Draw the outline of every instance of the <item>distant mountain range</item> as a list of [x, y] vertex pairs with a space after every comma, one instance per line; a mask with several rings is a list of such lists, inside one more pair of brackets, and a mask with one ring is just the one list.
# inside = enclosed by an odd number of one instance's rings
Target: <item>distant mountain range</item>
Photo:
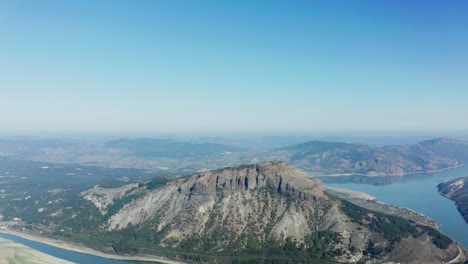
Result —
[[108, 142], [105, 146], [112, 149], [116, 149], [123, 152], [124, 155], [148, 158], [182, 158], [206, 156], [224, 154], [234, 152], [241, 152], [246, 150], [243, 148], [214, 143], [197, 143], [183, 142], [166, 139], [158, 139], [144, 138], [142, 139], [119, 139]]
[[[423, 141], [413, 145], [396, 145], [379, 147], [370, 145], [323, 141], [314, 141], [278, 148], [258, 147], [259, 142], [254, 148], [248, 148], [216, 143], [179, 141], [164, 139], [120, 139], [109, 141], [81, 140], [32, 140], [0, 141], [0, 156], [10, 158], [59, 163], [75, 163], [84, 165], [101, 166], [115, 168], [135, 168], [148, 170], [156, 173], [168, 175], [185, 175], [189, 173], [201, 172], [228, 166], [234, 166], [274, 160], [285, 161], [315, 176], [358, 175], [371, 176], [402, 175], [414, 173], [429, 173], [447, 169], [461, 165], [468, 160], [468, 142], [444, 138]], [[270, 141], [267, 145], [272, 145]]]
[[457, 140], [442, 138], [424, 141], [414, 145], [404, 146], [392, 146], [376, 147], [359, 144], [352, 144], [336, 142], [313, 141], [278, 149], [274, 151], [278, 156], [282, 156], [290, 163], [308, 172], [313, 175], [327, 176], [332, 175], [364, 175], [369, 176], [402, 175], [412, 173], [422, 173], [435, 172], [458, 166], [468, 159], [468, 142]]

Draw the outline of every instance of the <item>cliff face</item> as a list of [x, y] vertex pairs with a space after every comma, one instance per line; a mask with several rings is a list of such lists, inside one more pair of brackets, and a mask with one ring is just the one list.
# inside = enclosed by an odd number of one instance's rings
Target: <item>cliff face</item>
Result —
[[[313, 260], [322, 262], [327, 260], [350, 262], [373, 259], [389, 261], [394, 259], [399, 261], [420, 263], [430, 259], [429, 263], [440, 263], [449, 259], [458, 253], [457, 249], [448, 238], [442, 246], [432, 242], [437, 232], [399, 218], [387, 216], [360, 208], [327, 194], [319, 180], [310, 178], [307, 174], [283, 162], [269, 162], [259, 164], [228, 168], [193, 175], [171, 181], [149, 191], [143, 184], [138, 188], [124, 188], [128, 197], [139, 193], [139, 197], [129, 201], [118, 210], [106, 216], [99, 232], [113, 247], [116, 252], [123, 253], [128, 249], [132, 252], [151, 253], [142, 249], [151, 248], [160, 252], [174, 252], [175, 256], [182, 256], [186, 259], [193, 260], [192, 255], [211, 257], [205, 261], [225, 261], [236, 256], [243, 256], [257, 261], [269, 259], [285, 261], [308, 262]], [[103, 196], [102, 189], [95, 188], [82, 194], [103, 212], [103, 203], [98, 199], [93, 199], [93, 195]], [[414, 242], [414, 251], [401, 256], [396, 254], [395, 248], [404, 247]], [[424, 250], [425, 255], [415, 254], [419, 250]]]
[[449, 182], [439, 184], [438, 187], [440, 193], [453, 201], [454, 201], [459, 211], [464, 218], [468, 224], [468, 176], [463, 178], [459, 178], [448, 181]]
[[[127, 205], [121, 210], [110, 218], [107, 224], [108, 230], [122, 229], [130, 225], [136, 225], [151, 219], [154, 215], [158, 217], [158, 232], [169, 225], [171, 230], [165, 238], [179, 238], [196, 233], [214, 231], [222, 225], [234, 233], [240, 233], [239, 231], [255, 227], [258, 231], [262, 231], [269, 225], [272, 213], [278, 222], [273, 228], [273, 235], [278, 237], [283, 233], [291, 235], [294, 239], [302, 239], [306, 235], [311, 233], [306, 220], [312, 217], [317, 223], [320, 217], [324, 217], [327, 212], [324, 208], [332, 205], [329, 199], [325, 194], [323, 187], [317, 179], [309, 179], [308, 175], [284, 163], [278, 162], [271, 162], [262, 164], [223, 169], [195, 175], [174, 181], [162, 187]], [[304, 206], [307, 204], [315, 206]]]

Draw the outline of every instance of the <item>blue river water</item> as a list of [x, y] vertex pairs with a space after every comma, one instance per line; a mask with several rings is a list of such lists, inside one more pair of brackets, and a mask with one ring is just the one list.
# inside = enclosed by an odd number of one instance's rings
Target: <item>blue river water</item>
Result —
[[35, 249], [49, 255], [76, 263], [91, 264], [122, 264], [137, 263], [112, 259], [95, 256], [93, 255], [76, 252], [62, 249], [42, 243], [26, 239], [15, 235], [3, 233], [0, 232], [0, 238], [4, 238], [27, 246], [31, 248]]
[[464, 177], [468, 176], [468, 166], [462, 166], [457, 168], [433, 174], [425, 174], [413, 175], [402, 177], [395, 177], [392, 184], [377, 182], [373, 184], [370, 182], [363, 184], [359, 177], [354, 177], [352, 182], [342, 180], [339, 182], [331, 182], [322, 178], [325, 186], [336, 187], [348, 189], [368, 193], [384, 203], [406, 207], [429, 216], [440, 224], [440, 230], [466, 247], [468, 247], [468, 226], [452, 201], [439, 194], [437, 187], [438, 184], [458, 177]]

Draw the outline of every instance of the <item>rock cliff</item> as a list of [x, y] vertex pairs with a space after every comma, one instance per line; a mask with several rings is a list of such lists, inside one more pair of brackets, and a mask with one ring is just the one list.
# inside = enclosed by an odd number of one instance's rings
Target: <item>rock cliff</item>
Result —
[[[310, 178], [307, 174], [283, 162], [270, 162], [216, 170], [192, 175], [167, 182], [153, 189], [148, 189], [146, 184], [140, 184], [138, 188], [120, 187], [128, 196], [137, 197], [123, 204], [119, 210], [106, 214], [100, 226], [100, 237], [112, 245], [113, 250], [118, 253], [158, 253], [193, 261], [223, 262], [240, 259], [260, 262], [277, 261], [281, 263], [289, 261], [303, 262], [318, 261], [323, 262], [332, 261], [347, 262], [366, 261], [383, 262], [396, 260], [411, 263], [440, 263], [449, 260], [458, 254], [458, 250], [451, 240], [433, 229], [396, 217], [374, 212], [351, 204], [327, 193], [319, 180]], [[102, 189], [94, 188], [82, 195], [95, 204], [96, 208], [103, 212], [103, 201], [90, 199], [96, 191], [103, 197]], [[397, 254], [396, 249], [411, 243], [415, 244], [413, 253]], [[419, 249], [424, 250], [425, 256], [417, 255]], [[109, 189], [109, 193], [120, 193], [115, 190]]]
[[450, 199], [454, 201], [459, 211], [464, 218], [468, 224], [468, 176], [463, 178], [459, 178], [448, 181], [449, 182], [439, 184], [438, 187], [440, 193]]

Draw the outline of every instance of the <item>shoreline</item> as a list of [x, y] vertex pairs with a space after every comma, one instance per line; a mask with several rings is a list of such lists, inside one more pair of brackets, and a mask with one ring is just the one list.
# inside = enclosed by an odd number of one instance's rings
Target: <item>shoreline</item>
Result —
[[141, 256], [125, 256], [102, 252], [85, 246], [80, 244], [46, 237], [28, 233], [24, 232], [16, 231], [9, 229], [6, 227], [0, 227], [0, 233], [15, 235], [32, 241], [38, 242], [62, 249], [80, 253], [92, 255], [105, 258], [112, 259], [127, 261], [157, 262], [167, 264], [184, 264], [186, 263], [175, 260], [171, 260], [165, 257], [145, 255]]
[[375, 197], [364, 192], [356, 191], [343, 188], [330, 187], [326, 187], [326, 191], [358, 206], [360, 206], [369, 210], [392, 215], [400, 217], [417, 222], [423, 225], [428, 226], [440, 231], [440, 223], [426, 215], [407, 207], [390, 204], [385, 203], [379, 200]]
[[74, 263], [52, 255], [42, 252], [38, 250], [17, 242], [4, 238], [0, 238], [0, 264], [19, 263], [44, 264], [56, 263], [57, 264], [74, 264]]
[[429, 171], [423, 172], [425, 171], [415, 172], [409, 172], [401, 174], [381, 174], [373, 175], [354, 173], [344, 173], [328, 174], [324, 174], [326, 175], [320, 174], [314, 175], [310, 172], [304, 171], [307, 172], [313, 178], [340, 177], [345, 177], [360, 176], [372, 178], [393, 177], [401, 177], [419, 174], [431, 174], [438, 173], [460, 167], [461, 167], [465, 164], [461, 164], [457, 165], [438, 170]]
[[358, 191], [351, 190], [343, 188], [333, 187], [326, 187], [326, 190], [329, 190], [345, 194], [349, 196], [350, 198], [354, 198], [373, 201], [377, 201], [379, 200], [375, 197], [366, 193]]

